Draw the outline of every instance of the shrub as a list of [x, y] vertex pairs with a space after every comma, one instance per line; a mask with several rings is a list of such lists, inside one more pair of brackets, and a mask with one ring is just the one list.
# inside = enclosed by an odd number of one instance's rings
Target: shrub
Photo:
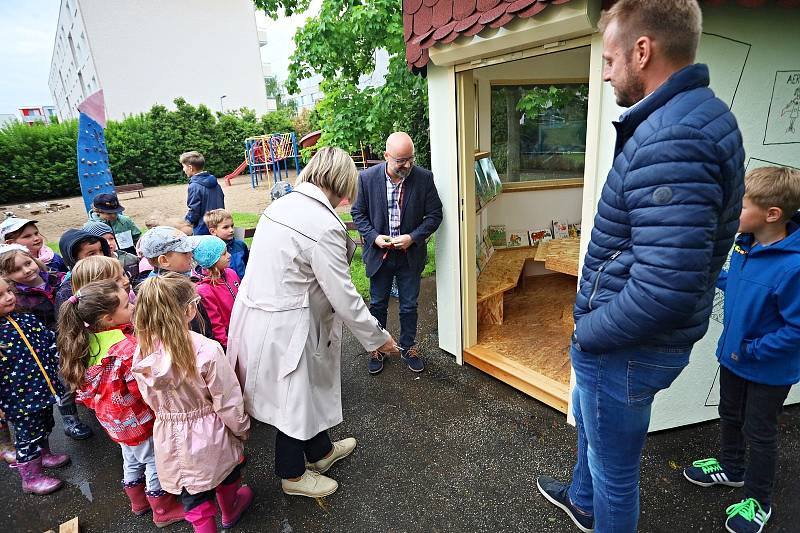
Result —
[[[155, 104], [148, 112], [128, 117], [120, 121], [108, 121], [105, 133], [112, 174], [116, 185], [141, 182], [149, 186], [179, 182], [184, 179], [178, 159], [181, 152], [196, 150], [206, 155], [207, 170], [219, 177], [225, 176], [244, 160], [244, 139], [250, 136], [293, 131], [295, 118], [290, 110], [271, 112], [259, 118], [252, 110], [244, 109], [213, 113], [206, 105], [194, 106], [179, 98], [175, 100], [176, 110]], [[29, 201], [80, 195], [76, 158], [77, 120], [69, 120], [59, 124], [29, 126], [19, 123], [13, 123], [0, 130], [0, 202]]]

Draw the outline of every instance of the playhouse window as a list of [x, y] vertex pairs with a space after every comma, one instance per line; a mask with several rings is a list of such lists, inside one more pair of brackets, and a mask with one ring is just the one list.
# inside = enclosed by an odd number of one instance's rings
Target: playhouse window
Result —
[[585, 160], [587, 112], [588, 108], [588, 83], [534, 83], [521, 85], [491, 85], [491, 153], [502, 182], [511, 183], [546, 180], [583, 178]]

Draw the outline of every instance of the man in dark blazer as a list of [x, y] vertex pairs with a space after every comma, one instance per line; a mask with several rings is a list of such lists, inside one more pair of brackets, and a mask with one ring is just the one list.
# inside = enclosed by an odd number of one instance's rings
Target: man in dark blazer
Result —
[[[417, 303], [420, 287], [420, 279], [427, 260], [426, 240], [438, 227], [442, 220], [442, 206], [430, 171], [414, 165], [415, 160], [414, 143], [405, 132], [395, 132], [388, 137], [384, 154], [385, 162], [361, 172], [357, 197], [351, 209], [351, 215], [364, 241], [363, 256], [367, 275], [370, 279], [371, 312], [385, 329], [388, 305], [393, 279], [397, 280], [399, 299], [400, 338], [401, 358], [411, 371], [420, 372], [424, 369], [424, 363], [419, 355], [415, 340], [417, 325]], [[383, 368], [384, 353], [372, 351], [367, 367], [371, 374], [378, 374]]]

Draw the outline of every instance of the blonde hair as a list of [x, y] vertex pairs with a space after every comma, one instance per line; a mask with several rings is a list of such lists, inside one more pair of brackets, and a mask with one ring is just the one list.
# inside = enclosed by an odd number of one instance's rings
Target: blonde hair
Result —
[[115, 312], [120, 304], [119, 290], [123, 290], [112, 280], [106, 279], [88, 283], [77, 292], [59, 308], [56, 343], [59, 352], [61, 376], [73, 391], [83, 386], [88, 362], [92, 355], [89, 348], [91, 336], [97, 331], [103, 329], [102, 318]]
[[204, 156], [200, 153], [196, 151], [189, 151], [182, 154], [179, 159], [180, 163], [192, 166], [195, 170], [202, 170], [205, 165], [205, 160]]
[[26, 256], [34, 261], [41, 271], [47, 272], [47, 267], [37, 258], [27, 251], [17, 250], [10, 250], [0, 254], [0, 276], [7, 277], [12, 273], [16, 271], [16, 265], [15, 261], [17, 256], [21, 254]]
[[334, 147], [324, 147], [317, 152], [303, 169], [297, 178], [296, 183], [309, 182], [324, 190], [328, 191], [341, 198], [348, 198], [352, 204], [356, 199], [357, 189], [358, 172], [352, 159], [344, 150]]
[[697, 0], [620, 0], [609, 9], [602, 12], [598, 25], [599, 30], [603, 33], [612, 21], [617, 21], [622, 45], [630, 50], [639, 37], [646, 36], [660, 44], [665, 57], [675, 62], [685, 61], [693, 62], [695, 57], [702, 29], [702, 14]]
[[791, 219], [800, 208], [800, 170], [783, 167], [761, 167], [749, 171], [745, 177], [745, 194], [750, 201], [763, 208], [776, 207], [782, 209], [784, 221]]
[[215, 209], [205, 213], [203, 219], [206, 225], [210, 229], [215, 228], [226, 220], [230, 219], [232, 221], [233, 219], [232, 214], [228, 211], [224, 209]]
[[195, 286], [189, 278], [181, 274], [166, 272], [146, 279], [140, 286], [134, 317], [135, 335], [140, 344], [142, 355], [153, 353], [163, 344], [164, 351], [168, 354], [179, 373], [188, 376], [197, 372], [195, 349], [185, 319], [187, 309], [197, 294]]
[[86, 258], [79, 260], [72, 269], [71, 282], [73, 292], [77, 292], [84, 286], [92, 282], [102, 280], [113, 280], [120, 275], [125, 275], [120, 262], [116, 259], [105, 256], [91, 256]]

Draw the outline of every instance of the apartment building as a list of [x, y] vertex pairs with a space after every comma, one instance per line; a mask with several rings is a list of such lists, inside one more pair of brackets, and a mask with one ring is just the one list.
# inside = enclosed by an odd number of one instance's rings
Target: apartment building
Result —
[[248, 107], [260, 114], [267, 112], [267, 101], [264, 88], [264, 70], [270, 71], [269, 65], [262, 62], [260, 48], [266, 41], [266, 33], [256, 27], [254, 7], [250, 0], [171, 0], [167, 2], [154, 0], [61, 0], [60, 11], [50, 72], [49, 86], [60, 120], [77, 117], [77, 105], [95, 91], [103, 88], [108, 119], [117, 119], [147, 111], [156, 103], [172, 108], [174, 98], [181, 97], [193, 105], [204, 104], [214, 111]]

